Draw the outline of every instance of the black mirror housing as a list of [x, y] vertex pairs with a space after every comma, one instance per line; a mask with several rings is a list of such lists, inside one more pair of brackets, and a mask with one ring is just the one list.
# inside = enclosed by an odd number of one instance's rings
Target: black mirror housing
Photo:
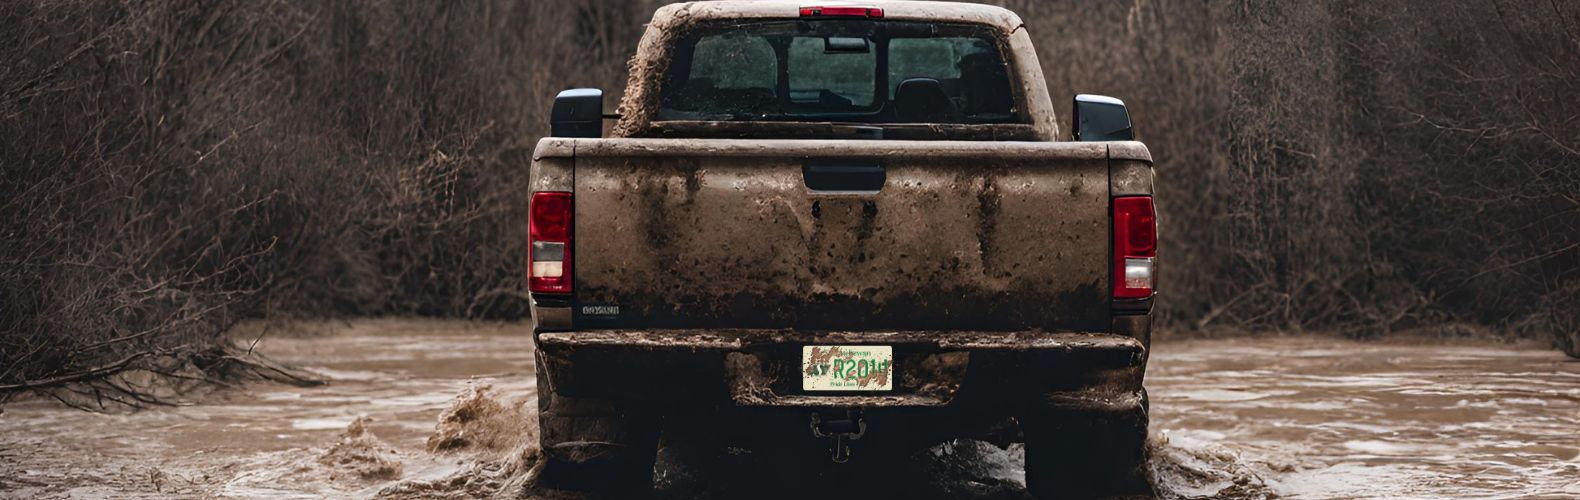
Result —
[[1127, 109], [1123, 101], [1116, 98], [1098, 95], [1081, 94], [1074, 97], [1073, 116], [1073, 132], [1075, 141], [1125, 141], [1134, 140], [1134, 133]]
[[551, 113], [551, 136], [556, 137], [585, 138], [598, 138], [602, 136], [603, 100], [603, 90], [594, 88], [579, 88], [561, 91], [555, 99]]

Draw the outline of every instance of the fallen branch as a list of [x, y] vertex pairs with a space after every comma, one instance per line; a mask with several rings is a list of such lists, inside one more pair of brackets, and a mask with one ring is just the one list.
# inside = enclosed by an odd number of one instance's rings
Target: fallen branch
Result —
[[0, 385], [0, 392], [7, 392], [27, 390], [35, 390], [59, 387], [74, 383], [83, 382], [104, 377], [124, 371], [129, 368], [137, 360], [156, 354], [153, 350], [133, 354], [116, 362], [91, 369], [40, 380], [29, 381], [13, 384]]

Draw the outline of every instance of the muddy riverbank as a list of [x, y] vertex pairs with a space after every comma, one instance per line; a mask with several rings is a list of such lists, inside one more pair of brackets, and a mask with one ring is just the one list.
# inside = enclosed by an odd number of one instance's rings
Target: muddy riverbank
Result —
[[[260, 384], [207, 397], [193, 405], [124, 414], [88, 414], [42, 400], [14, 401], [0, 415], [0, 498], [416, 496], [514, 495], [529, 486], [535, 454], [530, 445], [535, 398], [530, 333], [528, 325], [407, 320], [365, 320], [264, 337], [256, 348], [278, 360], [310, 368], [332, 381], [315, 389]], [[1270, 337], [1158, 342], [1148, 377], [1153, 409], [1155, 486], [1164, 497], [1277, 496], [1320, 498], [1362, 496], [1425, 497], [1578, 497], [1580, 487], [1580, 364], [1554, 351], [1528, 347], [1353, 342], [1335, 339]], [[915, 466], [936, 472], [938, 492], [954, 496], [1023, 498], [1019, 447], [1002, 450], [976, 442], [955, 442], [927, 450]]]

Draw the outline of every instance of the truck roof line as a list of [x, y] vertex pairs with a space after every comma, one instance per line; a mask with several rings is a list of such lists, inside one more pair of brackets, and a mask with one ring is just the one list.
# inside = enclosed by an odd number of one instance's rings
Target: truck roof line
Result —
[[660, 8], [653, 17], [652, 24], [661, 27], [688, 24], [700, 21], [724, 19], [749, 19], [798, 18], [801, 6], [852, 6], [875, 7], [883, 9], [885, 20], [938, 21], [989, 25], [1008, 32], [1019, 28], [1024, 24], [1017, 14], [1003, 8], [989, 5], [951, 2], [874, 0], [861, 2], [804, 0], [723, 0], [715, 1], [677, 3]]

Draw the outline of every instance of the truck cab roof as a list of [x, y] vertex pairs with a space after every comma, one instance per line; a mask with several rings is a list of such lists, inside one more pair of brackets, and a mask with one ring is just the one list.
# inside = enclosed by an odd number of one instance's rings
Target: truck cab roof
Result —
[[671, 4], [657, 10], [652, 21], [655, 26], [666, 27], [700, 21], [724, 19], [768, 19], [801, 17], [801, 9], [811, 7], [861, 7], [881, 9], [884, 20], [899, 20], [957, 22], [988, 25], [1011, 32], [1023, 24], [1018, 15], [1006, 9], [989, 5], [951, 2], [878, 0], [859, 2], [804, 0], [723, 0]]
[[[889, 121], [885, 138], [981, 140], [1058, 140], [1061, 136], [1039, 61], [1019, 16], [1009, 10], [989, 5], [949, 2], [868, 0], [859, 2], [815, 0], [726, 0], [672, 4], [657, 10], [630, 64], [631, 70], [618, 111], [619, 119], [611, 133], [613, 137], [808, 138], [803, 134], [789, 134], [774, 130], [792, 123], [825, 125], [829, 123], [862, 120], [752, 121], [660, 117], [664, 89], [662, 85], [677, 46], [698, 33], [695, 28], [711, 25], [740, 23], [745, 24], [819, 18], [834, 21], [868, 18], [892, 26], [927, 24], [980, 28], [981, 34], [995, 41], [1008, 74], [1014, 123], [986, 123], [977, 112], [977, 123], [961, 124], [932, 119], [886, 118], [880, 113], [867, 121]], [[909, 129], [945, 130], [933, 136], [908, 136]], [[753, 86], [760, 93], [776, 93], [775, 87]], [[954, 83], [944, 76], [946, 98]], [[836, 133], [813, 135], [826, 138], [848, 138]], [[810, 130], [804, 125], [797, 125], [802, 133]], [[711, 78], [699, 78], [699, 85], [704, 84]], [[707, 110], [689, 110], [706, 115]]]

